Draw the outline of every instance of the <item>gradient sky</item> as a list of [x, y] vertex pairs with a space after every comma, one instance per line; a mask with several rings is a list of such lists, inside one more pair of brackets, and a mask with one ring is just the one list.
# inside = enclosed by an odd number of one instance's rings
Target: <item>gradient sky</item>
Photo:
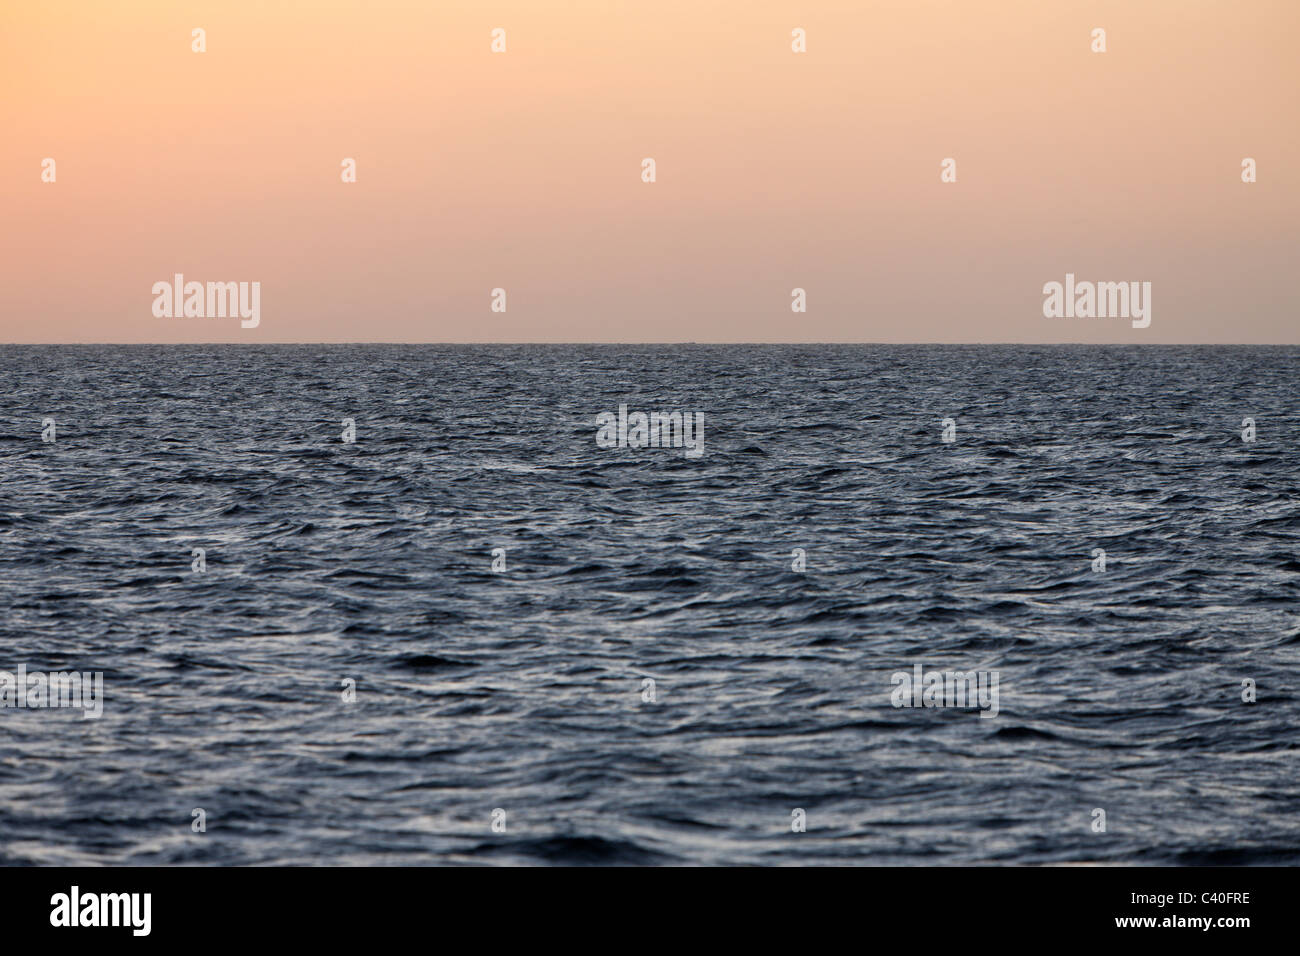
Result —
[[[954, 342], [1299, 343], [1300, 3], [1295, 0], [880, 0], [660, 0], [411, 0], [10, 2], [0, 8], [0, 342]], [[1044, 319], [1042, 286], [1070, 272], [1080, 279], [1152, 282], [1152, 326], [1134, 330], [1125, 319]], [[261, 326], [244, 330], [237, 319], [154, 318], [152, 285], [179, 272], [194, 281], [260, 281]], [[1257, 159], [1259, 182], [1241, 183], [1242, 157]], [[808, 313], [791, 313], [791, 288], [807, 289]], [[357, 159], [358, 183], [340, 182], [342, 158]], [[958, 182], [940, 183], [942, 158], [956, 158]], [[489, 311], [492, 288], [507, 289], [508, 312]], [[507, 30], [507, 53], [490, 53], [492, 28]], [[641, 158], [656, 158], [658, 182], [641, 182]], [[40, 182], [42, 158], [57, 160], [57, 183]], [[807, 54], [790, 52], [793, 28], [807, 30]], [[1108, 52], [1091, 53], [1092, 28], [1106, 29]], [[191, 52], [192, 28], [206, 29], [207, 53]]]

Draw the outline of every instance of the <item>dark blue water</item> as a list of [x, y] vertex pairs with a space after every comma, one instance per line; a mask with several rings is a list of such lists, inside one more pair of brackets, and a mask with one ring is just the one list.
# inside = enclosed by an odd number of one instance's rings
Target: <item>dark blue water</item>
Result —
[[[1298, 348], [577, 346], [569, 347], [3, 347], [0, 375], [0, 669], [103, 671], [105, 706], [99, 721], [68, 710], [0, 709], [0, 863], [660, 863], [1300, 863], [1300, 513]], [[890, 675], [916, 665], [1000, 674], [999, 715], [958, 708], [894, 708]], [[624, 403], [632, 410], [703, 411], [705, 450], [597, 448], [595, 417]], [[1242, 418], [1256, 419], [1257, 442], [1242, 442]], [[807, 833], [791, 832], [793, 809], [806, 810]], [[956, 421], [956, 441], [941, 442], [941, 419]], [[791, 571], [793, 549], [806, 549], [807, 571]], [[343, 418], [355, 419], [356, 443], [341, 441]], [[192, 571], [192, 549], [206, 549], [206, 572]], [[191, 831], [193, 809], [206, 811], [206, 833]], [[1257, 682], [1257, 702], [1241, 701], [1245, 678]], [[56, 441], [41, 441], [44, 418], [56, 419]], [[505, 548], [506, 571], [494, 574], [492, 549]], [[1094, 547], [1106, 550], [1106, 571], [1091, 568]], [[343, 702], [343, 680], [356, 680], [356, 701]]]

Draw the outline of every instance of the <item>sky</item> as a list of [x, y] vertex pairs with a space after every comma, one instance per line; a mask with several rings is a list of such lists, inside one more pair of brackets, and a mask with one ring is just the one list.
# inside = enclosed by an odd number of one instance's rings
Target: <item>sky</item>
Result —
[[[1300, 343], [1300, 3], [1295, 0], [809, 0], [526, 0], [226, 0], [11, 1], [0, 10], [0, 343], [563, 342], [931, 342]], [[1044, 317], [1044, 284], [1075, 280], [1151, 283], [1151, 325], [1135, 329], [1127, 318]], [[258, 325], [246, 329], [238, 317], [156, 316], [154, 284], [187, 281], [260, 283]], [[1255, 159], [1256, 182], [1242, 182], [1242, 159]], [[804, 289], [806, 312], [792, 312], [793, 289]], [[356, 182], [343, 182], [343, 160], [355, 160]], [[655, 160], [655, 182], [643, 182], [643, 159]], [[957, 180], [942, 182], [942, 163], [951, 157]], [[805, 31], [806, 53], [792, 50], [794, 30]], [[504, 30], [505, 52], [492, 52], [496, 28]], [[1094, 52], [1096, 28], [1105, 30], [1105, 52]]]

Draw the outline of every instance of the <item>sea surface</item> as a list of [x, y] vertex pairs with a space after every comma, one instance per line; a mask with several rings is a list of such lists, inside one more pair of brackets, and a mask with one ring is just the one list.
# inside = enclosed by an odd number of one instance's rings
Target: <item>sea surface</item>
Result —
[[[62, 709], [0, 709], [0, 864], [1300, 864], [1300, 349], [1287, 347], [771, 346], [357, 346], [0, 346], [0, 670], [103, 672], [103, 717]], [[999, 674], [1000, 710], [894, 707], [892, 675], [915, 666]], [[597, 415], [629, 411], [703, 411], [705, 452], [597, 447]]]

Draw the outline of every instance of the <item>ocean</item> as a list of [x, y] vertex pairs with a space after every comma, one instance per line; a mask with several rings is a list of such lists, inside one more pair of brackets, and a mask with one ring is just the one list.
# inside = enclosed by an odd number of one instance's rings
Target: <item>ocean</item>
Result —
[[[3, 346], [0, 367], [0, 672], [103, 674], [99, 717], [11, 687], [0, 710], [0, 864], [1261, 864], [1300, 863], [1300, 513], [1300, 347], [1057, 346], [335, 346]], [[636, 414], [682, 412], [696, 443], [634, 448]], [[976, 673], [998, 699], [952, 703], [950, 679], [927, 707], [914, 676]]]

